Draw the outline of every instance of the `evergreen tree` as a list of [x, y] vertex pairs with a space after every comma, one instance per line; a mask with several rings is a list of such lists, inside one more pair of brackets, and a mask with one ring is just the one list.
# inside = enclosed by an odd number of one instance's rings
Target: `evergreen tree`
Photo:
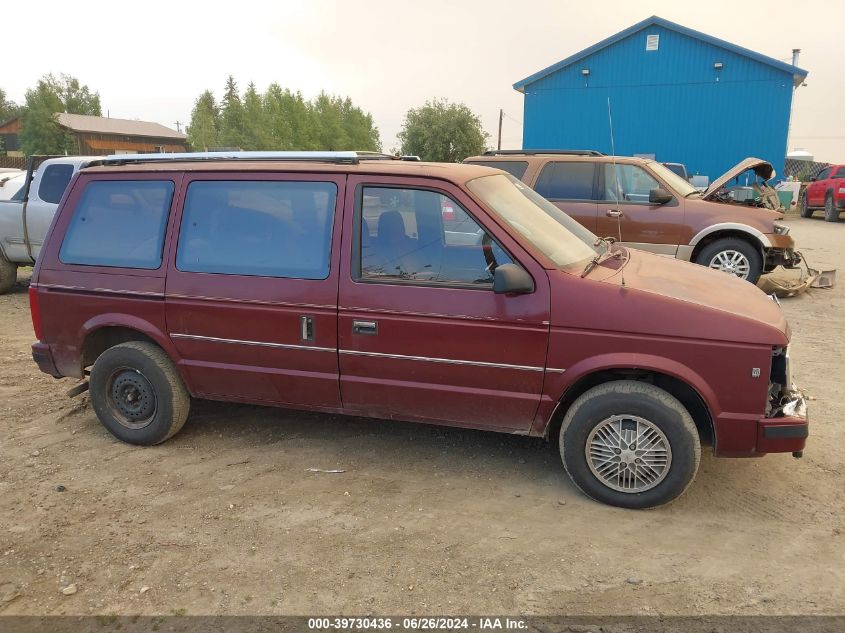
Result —
[[299, 92], [292, 92], [276, 83], [271, 84], [263, 95], [258, 92], [254, 84], [249, 84], [241, 99], [234, 77], [229, 75], [222, 101], [218, 109], [210, 91], [204, 92], [196, 101], [188, 129], [189, 142], [197, 149], [215, 146], [237, 147], [246, 150], [359, 150], [378, 151], [381, 147], [378, 130], [375, 126], [371, 115], [353, 104], [351, 99], [322, 93], [312, 102], [306, 101]]
[[234, 77], [230, 75], [227, 80], [222, 102], [221, 115], [221, 125], [220, 142], [227, 147], [243, 148], [246, 140], [244, 110]]
[[205, 90], [196, 101], [191, 115], [191, 119], [186, 131], [189, 143], [195, 151], [206, 151], [220, 145], [220, 115], [219, 108], [211, 91]]

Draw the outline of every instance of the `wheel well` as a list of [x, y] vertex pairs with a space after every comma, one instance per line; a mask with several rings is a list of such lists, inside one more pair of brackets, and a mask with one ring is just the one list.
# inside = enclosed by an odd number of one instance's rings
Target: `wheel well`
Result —
[[81, 358], [81, 366], [83, 370], [87, 367], [91, 366], [102, 353], [113, 346], [130, 341], [142, 341], [157, 344], [153, 339], [139, 331], [127, 327], [110, 326], [99, 328], [88, 334], [83, 344]]
[[[701, 251], [707, 246], [720, 239], [731, 238], [740, 239], [752, 245], [764, 257], [764, 252], [762, 244], [755, 236], [740, 230], [721, 230], [707, 235], [696, 245], [690, 258], [690, 261], [695, 262]], [[762, 260], [765, 261], [765, 256]]]
[[714, 437], [713, 423], [708, 409], [704, 401], [695, 389], [680, 379], [662, 373], [637, 369], [615, 369], [599, 371], [585, 376], [569, 387], [560, 400], [552, 419], [546, 428], [546, 439], [553, 438], [558, 434], [563, 419], [570, 406], [581, 395], [597, 385], [618, 380], [636, 380], [650, 383], [664, 390], [677, 398], [690, 414], [698, 430], [702, 444], [712, 445]]

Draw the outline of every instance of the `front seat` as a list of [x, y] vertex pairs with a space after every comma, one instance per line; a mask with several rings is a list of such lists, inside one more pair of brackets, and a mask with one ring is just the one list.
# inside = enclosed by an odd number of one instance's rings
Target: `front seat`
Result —
[[416, 270], [413, 255], [416, 248], [416, 240], [407, 236], [403, 217], [399, 211], [391, 210], [383, 213], [379, 216], [376, 249], [379, 261], [382, 266], [384, 274], [392, 276], [407, 276], [413, 274]]

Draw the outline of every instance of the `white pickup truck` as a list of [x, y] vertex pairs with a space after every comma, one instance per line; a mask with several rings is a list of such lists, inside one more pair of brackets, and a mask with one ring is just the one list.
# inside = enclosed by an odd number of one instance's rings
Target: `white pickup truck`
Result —
[[0, 294], [7, 292], [15, 284], [18, 266], [34, 264], [59, 203], [73, 175], [80, 169], [103, 158], [95, 157], [66, 156], [49, 158], [41, 162], [39, 157], [30, 158], [25, 186], [9, 200], [0, 200]]

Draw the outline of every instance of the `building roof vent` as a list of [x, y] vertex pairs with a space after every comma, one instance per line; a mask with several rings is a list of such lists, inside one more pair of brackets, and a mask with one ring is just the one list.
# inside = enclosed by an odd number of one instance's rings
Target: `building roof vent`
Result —
[[659, 34], [648, 34], [646, 40], [646, 46], [645, 51], [657, 51], [659, 46]]

